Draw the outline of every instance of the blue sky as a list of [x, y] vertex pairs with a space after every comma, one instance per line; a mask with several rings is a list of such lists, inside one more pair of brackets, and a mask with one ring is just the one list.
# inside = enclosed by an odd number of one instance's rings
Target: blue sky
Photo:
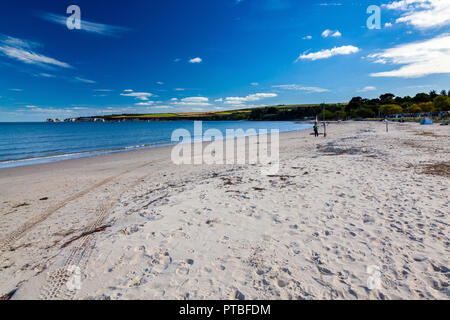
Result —
[[[294, 0], [204, 0], [181, 1], [171, 0], [95, 1], [27, 1], [5, 1], [0, 11], [0, 121], [41, 121], [49, 118], [122, 113], [154, 113], [223, 110], [266, 105], [349, 101], [353, 96], [376, 97], [388, 91], [401, 96], [450, 88], [450, 0], [357, 1], [337, 0], [300, 1]], [[76, 4], [81, 10], [81, 30], [66, 28], [67, 8]], [[381, 7], [381, 29], [368, 29], [366, 22], [370, 15], [366, 11], [371, 4]]]

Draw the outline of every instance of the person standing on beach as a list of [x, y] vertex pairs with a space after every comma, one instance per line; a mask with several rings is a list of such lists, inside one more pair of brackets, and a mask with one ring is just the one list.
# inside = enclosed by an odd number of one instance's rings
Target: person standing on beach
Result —
[[317, 122], [316, 122], [313, 127], [314, 131], [315, 138], [316, 137], [320, 136], [319, 135]]

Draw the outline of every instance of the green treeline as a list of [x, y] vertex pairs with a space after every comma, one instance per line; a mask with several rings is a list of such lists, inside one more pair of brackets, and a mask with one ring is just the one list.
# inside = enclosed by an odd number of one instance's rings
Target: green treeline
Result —
[[249, 115], [248, 120], [298, 120], [318, 116], [320, 120], [324, 119], [329, 120], [361, 119], [390, 117], [395, 115], [414, 116], [422, 114], [436, 113], [440, 113], [444, 111], [450, 111], [450, 99], [449, 94], [445, 90], [438, 94], [434, 91], [427, 93], [419, 93], [413, 97], [396, 97], [394, 94], [386, 93], [375, 99], [367, 99], [360, 97], [355, 97], [347, 104], [326, 104], [311, 106], [282, 106], [253, 109]]
[[[390, 93], [386, 93], [375, 99], [368, 99], [360, 97], [354, 97], [348, 103], [332, 104], [298, 105], [282, 105], [216, 112], [190, 113], [152, 114], [141, 114], [113, 115], [98, 117], [87, 117], [83, 119], [88, 121], [97, 118], [101, 118], [107, 121], [139, 121], [143, 120], [152, 121], [183, 120], [221, 121], [232, 120], [269, 121], [287, 121], [313, 119], [317, 116], [321, 120], [334, 120], [391, 118], [399, 115], [403, 117], [413, 117], [432, 116], [447, 119], [450, 115], [450, 93], [444, 90], [439, 93], [433, 90], [428, 93], [419, 93], [414, 96], [398, 97]], [[81, 117], [77, 121], [84, 121]]]

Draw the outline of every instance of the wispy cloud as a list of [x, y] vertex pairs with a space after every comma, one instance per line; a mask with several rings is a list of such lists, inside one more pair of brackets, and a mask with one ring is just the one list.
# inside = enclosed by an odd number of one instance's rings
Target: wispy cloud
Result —
[[450, 1], [446, 0], [401, 0], [399, 1], [394, 1], [383, 5], [383, 7], [389, 10], [395, 10], [401, 12], [401, 17], [396, 20], [397, 23], [405, 23], [419, 29], [423, 29], [446, 26], [450, 25]]
[[318, 5], [323, 6], [342, 6], [342, 3], [321, 3]]
[[38, 76], [46, 78], [55, 78], [56, 76], [51, 74], [45, 73], [39, 73]]
[[224, 104], [237, 105], [242, 105], [248, 102], [253, 102], [263, 100], [261, 99], [273, 98], [279, 96], [275, 93], [257, 93], [255, 94], [251, 94], [244, 97], [226, 97], [224, 103]]
[[273, 88], [277, 88], [285, 90], [301, 91], [305, 91], [309, 93], [316, 93], [329, 92], [329, 90], [324, 88], [309, 86], [301, 86], [294, 84], [290, 84], [286, 85], [277, 85], [273, 86]]
[[180, 100], [176, 99], [172, 99], [174, 105], [183, 106], [203, 106], [201, 107], [207, 106], [211, 106], [211, 104], [209, 102], [209, 98], [205, 97], [188, 97]]
[[432, 74], [446, 74], [450, 73], [450, 34], [444, 34], [425, 41], [404, 44], [388, 49], [382, 51], [382, 52], [369, 55], [368, 58], [373, 59], [375, 63], [401, 65], [398, 69], [382, 72], [372, 73], [371, 77], [395, 77], [412, 78], [421, 77]]
[[376, 89], [376, 87], [372, 86], [367, 86], [362, 89], [358, 90], [358, 92], [364, 92], [375, 91]]
[[[93, 33], [105, 36], [117, 37], [130, 30], [131, 29], [123, 27], [104, 24], [95, 22], [91, 22], [83, 19], [81, 21], [81, 30], [86, 32]], [[67, 16], [59, 15], [51, 13], [45, 12], [43, 13], [39, 13], [37, 16], [47, 21], [65, 26], [67, 25]]]
[[141, 102], [134, 104], [137, 106], [149, 106], [154, 104], [154, 101], [147, 101], [145, 102]]
[[0, 54], [9, 58], [19, 61], [23, 63], [35, 65], [39, 66], [44, 67], [54, 66], [64, 68], [73, 68], [69, 64], [41, 54], [35, 52], [34, 49], [40, 46], [40, 45], [34, 42], [29, 41], [11, 37], [0, 34]]
[[338, 30], [333, 30], [327, 29], [323, 31], [321, 35], [323, 38], [334, 37], [341, 37], [342, 35], [340, 31]]
[[94, 84], [97, 82], [92, 80], [82, 78], [80, 77], [75, 77], [75, 79], [76, 81], [85, 83], [90, 84]]
[[93, 91], [100, 92], [111, 92], [114, 90], [108, 89], [96, 89]]
[[309, 53], [305, 53], [301, 55], [297, 58], [295, 62], [297, 62], [300, 60], [311, 60], [315, 61], [316, 60], [329, 58], [338, 55], [347, 55], [359, 52], [360, 50], [359, 48], [351, 45], [346, 45], [348, 46], [335, 47], [332, 49], [327, 49], [316, 52]]
[[134, 92], [133, 90], [130, 89], [124, 90], [124, 92], [119, 95], [129, 97], [133, 97], [136, 99], [144, 101], [147, 101], [149, 97], [153, 96], [153, 94], [152, 93], [144, 92]]

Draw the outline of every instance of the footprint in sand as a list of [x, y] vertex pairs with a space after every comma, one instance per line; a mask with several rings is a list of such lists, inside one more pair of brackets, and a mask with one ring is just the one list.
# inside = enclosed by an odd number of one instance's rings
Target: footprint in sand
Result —
[[176, 274], [180, 276], [184, 276], [189, 274], [190, 270], [190, 265], [191, 267], [194, 263], [194, 260], [192, 259], [185, 259], [185, 260], [181, 262], [179, 267], [176, 270]]
[[161, 250], [149, 255], [150, 260], [151, 270], [156, 272], [159, 273], [167, 269], [172, 262], [172, 259], [168, 251]]
[[283, 288], [287, 286], [288, 283], [289, 282], [283, 279], [278, 279], [277, 282], [278, 287]]

